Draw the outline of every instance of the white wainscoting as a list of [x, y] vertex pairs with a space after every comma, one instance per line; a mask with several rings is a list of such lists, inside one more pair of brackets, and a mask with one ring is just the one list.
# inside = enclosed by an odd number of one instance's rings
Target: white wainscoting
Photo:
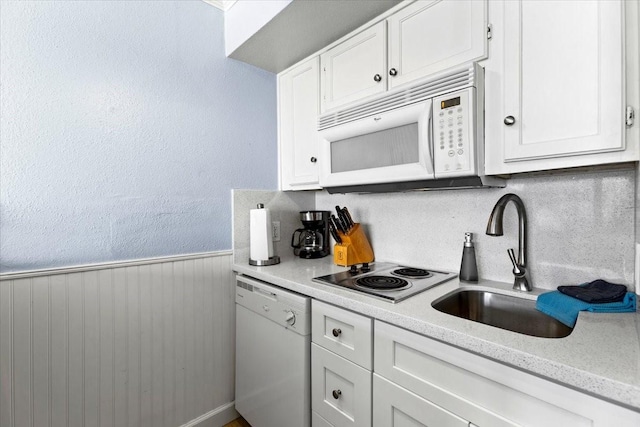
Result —
[[234, 407], [235, 289], [231, 251], [179, 257], [80, 267], [0, 276], [0, 427], [76, 426], [133, 427], [220, 426], [237, 416]]

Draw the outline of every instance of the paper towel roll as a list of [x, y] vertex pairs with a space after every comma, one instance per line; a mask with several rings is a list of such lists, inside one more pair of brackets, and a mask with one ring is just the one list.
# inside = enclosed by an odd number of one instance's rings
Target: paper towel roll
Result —
[[267, 261], [273, 257], [273, 244], [271, 232], [271, 222], [270, 211], [264, 208], [262, 204], [259, 204], [257, 209], [250, 209], [250, 260], [261, 262]]

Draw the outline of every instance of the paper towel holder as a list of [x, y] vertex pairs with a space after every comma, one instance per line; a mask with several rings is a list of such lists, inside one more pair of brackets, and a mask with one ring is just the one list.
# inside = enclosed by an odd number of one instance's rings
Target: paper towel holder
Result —
[[[265, 260], [255, 260], [250, 257], [249, 260], [249, 265], [256, 266], [266, 266], [275, 265], [280, 263], [280, 257], [276, 255], [274, 255]], [[258, 209], [264, 209], [264, 204], [260, 203], [257, 206]]]
[[275, 255], [266, 260], [254, 260], [250, 258], [249, 261], [249, 265], [256, 266], [266, 266], [275, 265], [280, 263], [280, 257], [276, 255]]

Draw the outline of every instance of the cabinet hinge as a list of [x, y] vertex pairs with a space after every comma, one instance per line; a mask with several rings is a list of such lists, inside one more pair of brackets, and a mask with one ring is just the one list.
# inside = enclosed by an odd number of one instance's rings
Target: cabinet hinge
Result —
[[492, 24], [489, 24], [487, 28], [487, 39], [490, 40], [492, 39]]
[[627, 127], [629, 127], [633, 126], [634, 122], [635, 114], [634, 108], [631, 106], [627, 106], [626, 108], [625, 119], [625, 123]]

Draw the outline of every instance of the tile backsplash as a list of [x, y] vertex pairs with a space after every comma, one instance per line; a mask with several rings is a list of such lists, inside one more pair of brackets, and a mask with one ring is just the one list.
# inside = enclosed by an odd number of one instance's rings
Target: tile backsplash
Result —
[[364, 227], [378, 260], [393, 261], [409, 265], [459, 272], [465, 231], [474, 233], [479, 274], [481, 278], [506, 282], [513, 280], [507, 248], [518, 249], [518, 226], [515, 206], [511, 203], [506, 207], [504, 217], [504, 236], [494, 237], [485, 234], [488, 218], [497, 200], [505, 193], [515, 193], [524, 201], [528, 222], [527, 262], [533, 286], [554, 290], [558, 285], [577, 284], [600, 278], [634, 287], [634, 248], [637, 238], [635, 234], [636, 167], [630, 165], [611, 169], [566, 171], [543, 174], [519, 175], [508, 180], [506, 188], [371, 194], [331, 195], [325, 192], [291, 192], [234, 190], [234, 250], [241, 258], [248, 255], [248, 211], [260, 202], [271, 209], [272, 219], [281, 221], [282, 240], [274, 245], [276, 254], [285, 259], [293, 256], [289, 246], [291, 233], [300, 225], [298, 211], [314, 209], [334, 211], [335, 205], [348, 206], [355, 221]]

